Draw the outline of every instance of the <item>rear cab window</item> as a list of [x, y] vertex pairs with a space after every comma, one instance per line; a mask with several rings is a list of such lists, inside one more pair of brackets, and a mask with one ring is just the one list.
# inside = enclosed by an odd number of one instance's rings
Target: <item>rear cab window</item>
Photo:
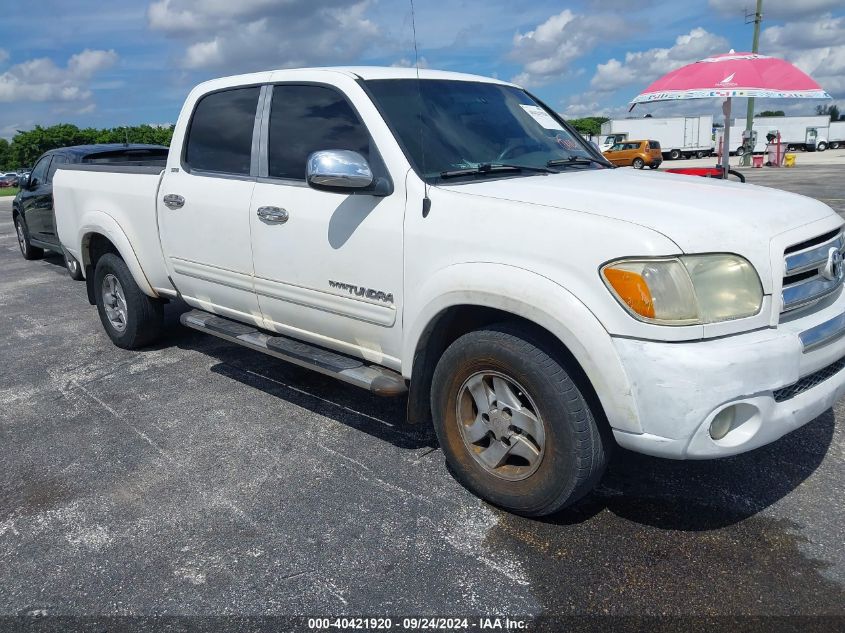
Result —
[[661, 148], [660, 143], [656, 141], [649, 141], [648, 144], [649, 149], [656, 150], [660, 150]]
[[257, 106], [261, 89], [258, 85], [224, 90], [207, 94], [198, 101], [189, 124], [183, 157], [183, 164], [187, 172], [196, 171], [247, 176], [251, 170], [252, 148]]

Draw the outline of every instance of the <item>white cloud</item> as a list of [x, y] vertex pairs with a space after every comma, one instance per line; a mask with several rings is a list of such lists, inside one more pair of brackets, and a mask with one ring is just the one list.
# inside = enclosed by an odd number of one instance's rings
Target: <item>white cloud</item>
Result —
[[523, 65], [523, 70], [513, 78], [513, 82], [522, 85], [538, 85], [546, 83], [562, 76], [569, 71], [572, 63], [590, 51], [604, 39], [619, 35], [632, 26], [620, 16], [604, 14], [580, 15], [566, 9], [560, 13], [552, 16], [533, 30], [515, 35], [509, 57]]
[[711, 54], [729, 51], [729, 44], [725, 38], [709, 32], [699, 27], [677, 38], [675, 44], [669, 48], [654, 48], [646, 51], [630, 52], [626, 53], [624, 62], [612, 58], [603, 64], [599, 64], [590, 84], [592, 89], [610, 92], [624, 86], [635, 84], [643, 88], [659, 77], [675, 69]]
[[151, 28], [162, 31], [187, 43], [181, 65], [189, 69], [211, 68], [239, 72], [320, 64], [343, 64], [358, 56], [378, 39], [379, 29], [365, 16], [370, 0], [222, 0], [206, 0], [200, 3], [189, 0], [156, 0], [149, 5], [148, 20]]
[[[415, 59], [404, 57], [391, 64], [391, 67], [402, 68], [412, 68], [416, 67]], [[424, 56], [420, 56], [418, 60], [419, 68], [428, 68], [429, 66], [428, 60]]]
[[785, 58], [793, 63], [816, 80], [822, 87], [834, 96], [841, 97], [845, 96], [845, 17], [835, 17], [827, 14], [812, 20], [791, 22], [783, 26], [774, 26], [764, 29], [761, 35], [761, 52]]
[[[842, 7], [842, 0], [766, 0], [763, 7], [764, 20], [771, 18], [808, 17], [808, 15], [837, 9]], [[727, 17], [743, 16], [746, 10], [753, 12], [755, 5], [754, 1], [741, 2], [737, 0], [708, 0], [709, 6]]]
[[2, 63], [8, 59], [9, 55], [8, 51], [4, 49], [0, 49], [0, 63]]
[[90, 99], [89, 81], [95, 74], [113, 65], [119, 57], [114, 51], [94, 50], [87, 49], [70, 57], [65, 68], [57, 66], [51, 59], [45, 58], [32, 59], [13, 66], [0, 75], [0, 102], [33, 101], [39, 102], [50, 101], [76, 101]]

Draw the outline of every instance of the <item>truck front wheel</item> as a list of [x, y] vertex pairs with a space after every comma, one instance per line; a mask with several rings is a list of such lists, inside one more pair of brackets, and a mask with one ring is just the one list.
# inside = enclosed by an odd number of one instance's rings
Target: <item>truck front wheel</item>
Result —
[[433, 377], [431, 399], [435, 430], [448, 465], [458, 481], [476, 495], [509, 511], [527, 516], [540, 516], [553, 513], [577, 501], [596, 485], [606, 466], [607, 450], [589, 405], [561, 363], [545, 350], [544, 344], [519, 328], [503, 324], [463, 335], [450, 345], [439, 361]]
[[97, 263], [94, 279], [94, 288], [98, 312], [105, 331], [116, 346], [126, 349], [136, 349], [152, 343], [159, 337], [163, 327], [163, 307], [162, 303], [144, 294], [137, 285], [124, 261], [118, 256], [112, 253], [107, 253], [101, 257]]

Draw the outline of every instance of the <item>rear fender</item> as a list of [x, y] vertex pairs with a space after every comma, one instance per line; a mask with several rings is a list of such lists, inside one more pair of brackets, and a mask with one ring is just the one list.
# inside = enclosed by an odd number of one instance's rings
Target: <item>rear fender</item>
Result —
[[152, 287], [143, 270], [135, 252], [128, 238], [118, 223], [113, 217], [102, 211], [90, 211], [85, 213], [81, 220], [76, 242], [76, 252], [71, 248], [67, 249], [82, 265], [86, 277], [90, 276], [91, 268], [91, 260], [89, 246], [91, 237], [96, 234], [102, 235], [112, 243], [129, 269], [135, 281], [143, 293], [154, 298], [160, 297]]

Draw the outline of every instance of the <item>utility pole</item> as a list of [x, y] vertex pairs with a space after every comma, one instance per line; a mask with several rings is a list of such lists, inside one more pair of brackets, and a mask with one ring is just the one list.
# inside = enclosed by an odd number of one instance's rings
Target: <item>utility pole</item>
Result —
[[[754, 29], [752, 49], [752, 53], [758, 53], [759, 42], [760, 26], [762, 19], [762, 0], [757, 0], [755, 13], [753, 17], [754, 25]], [[747, 111], [746, 128], [747, 136], [751, 139], [753, 124], [755, 101], [754, 97], [749, 97], [747, 101]], [[752, 151], [747, 151], [742, 158], [742, 164], [746, 166], [751, 164], [751, 158], [753, 151], [753, 144]], [[746, 13], [746, 24], [748, 24], [751, 16]]]

